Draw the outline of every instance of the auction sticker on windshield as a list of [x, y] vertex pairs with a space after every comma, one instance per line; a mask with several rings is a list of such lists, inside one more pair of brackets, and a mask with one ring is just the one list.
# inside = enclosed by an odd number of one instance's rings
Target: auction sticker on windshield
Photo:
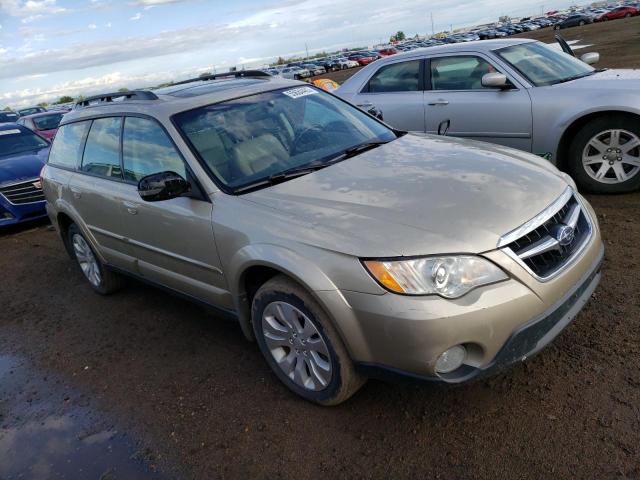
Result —
[[317, 92], [313, 89], [309, 87], [301, 87], [293, 89], [282, 92], [283, 94], [295, 99], [312, 94], [316, 94]]
[[0, 130], [0, 136], [4, 135], [19, 134], [21, 133], [21, 130], [17, 129], [11, 129], [7, 130]]

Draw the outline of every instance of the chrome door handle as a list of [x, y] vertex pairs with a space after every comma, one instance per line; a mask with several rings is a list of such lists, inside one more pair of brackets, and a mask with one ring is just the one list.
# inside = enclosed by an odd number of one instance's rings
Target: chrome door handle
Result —
[[70, 189], [74, 198], [78, 199], [81, 198], [82, 192], [80, 189], [74, 187], [70, 187]]
[[434, 106], [437, 105], [448, 105], [449, 103], [449, 101], [443, 99], [439, 99], [428, 103], [428, 105]]
[[138, 204], [137, 204], [130, 202], [125, 201], [123, 204], [129, 214], [134, 215], [138, 214]]

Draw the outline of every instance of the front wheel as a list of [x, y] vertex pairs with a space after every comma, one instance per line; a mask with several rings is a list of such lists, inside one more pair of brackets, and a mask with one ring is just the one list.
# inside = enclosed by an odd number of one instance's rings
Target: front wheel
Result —
[[71, 247], [71, 251], [85, 277], [95, 291], [101, 294], [106, 295], [114, 292], [121, 288], [124, 282], [123, 277], [105, 268], [103, 264], [93, 250], [83, 234], [75, 224], [71, 224], [67, 233], [68, 243]]
[[354, 394], [364, 384], [364, 379], [358, 375], [344, 345], [326, 313], [308, 292], [299, 285], [283, 275], [278, 275], [267, 282], [256, 292], [252, 304], [252, 322], [258, 345], [268, 364], [279, 379], [292, 391], [305, 399], [326, 406], [342, 403]]
[[621, 193], [633, 191], [640, 187], [640, 120], [624, 116], [617, 115], [598, 118], [584, 126], [575, 136], [569, 150], [569, 171], [580, 187], [587, 191], [595, 193]]

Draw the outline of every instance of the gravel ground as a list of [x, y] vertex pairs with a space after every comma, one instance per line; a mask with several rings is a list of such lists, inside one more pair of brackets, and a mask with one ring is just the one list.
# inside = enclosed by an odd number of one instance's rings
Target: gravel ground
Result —
[[[132, 281], [126, 289], [108, 298], [94, 294], [64, 251], [56, 234], [45, 226], [4, 235], [0, 239], [0, 267], [4, 280], [0, 294], [0, 353], [28, 366], [23, 382], [0, 382], [0, 457], [18, 462], [20, 455], [7, 455], [7, 433], [20, 429], [35, 413], [16, 409], [14, 398], [35, 382], [38, 401], [62, 416], [79, 404], [90, 411], [97, 430], [125, 432], [132, 449], [150, 474], [159, 472], [170, 478], [318, 478], [322, 477], [387, 478], [640, 478], [640, 274], [639, 276], [640, 194], [590, 198], [598, 213], [607, 247], [602, 283], [583, 313], [551, 346], [530, 361], [485, 381], [458, 387], [389, 384], [372, 381], [348, 403], [335, 408], [321, 408], [299, 400], [282, 387], [268, 369], [255, 345], [244, 341], [237, 324], [216, 319], [211, 313], [150, 287]], [[42, 386], [42, 378], [58, 378], [54, 385]], [[113, 460], [117, 472], [122, 454]]]

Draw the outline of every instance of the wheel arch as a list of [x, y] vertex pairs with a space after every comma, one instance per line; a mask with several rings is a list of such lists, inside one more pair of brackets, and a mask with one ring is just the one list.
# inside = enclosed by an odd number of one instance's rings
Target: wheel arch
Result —
[[640, 112], [616, 109], [609, 109], [590, 112], [572, 120], [565, 129], [559, 140], [556, 157], [556, 166], [561, 170], [566, 172], [568, 165], [568, 155], [571, 142], [579, 130], [589, 123], [599, 118], [610, 116], [619, 116], [628, 117], [636, 120], [640, 120]]

